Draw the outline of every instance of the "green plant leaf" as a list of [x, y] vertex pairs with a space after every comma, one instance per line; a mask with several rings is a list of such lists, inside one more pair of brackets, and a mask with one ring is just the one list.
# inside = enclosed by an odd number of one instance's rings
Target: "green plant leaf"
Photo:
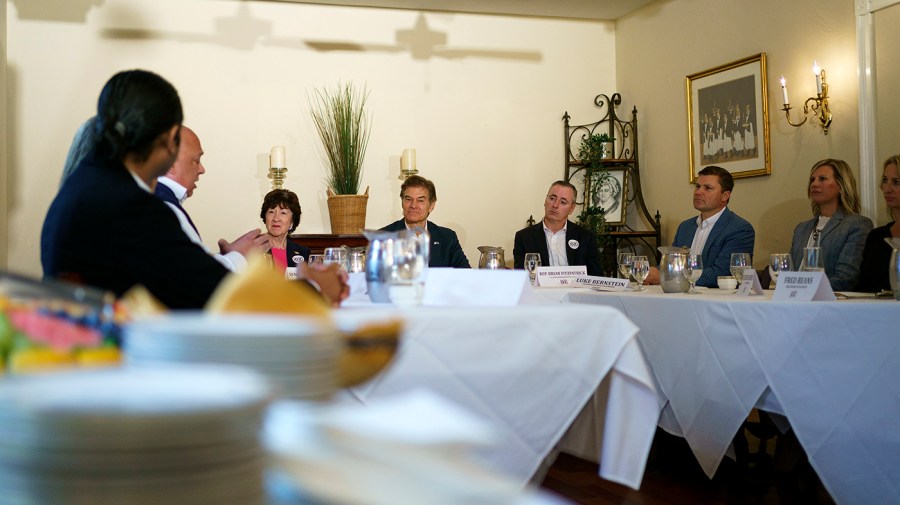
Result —
[[326, 183], [336, 195], [357, 195], [360, 189], [364, 157], [371, 131], [371, 120], [366, 112], [365, 105], [370, 93], [364, 86], [362, 90], [356, 89], [352, 83], [338, 84], [332, 89], [327, 88], [314, 90], [314, 97], [307, 96], [310, 112], [324, 149], [323, 158], [329, 170], [326, 177]]

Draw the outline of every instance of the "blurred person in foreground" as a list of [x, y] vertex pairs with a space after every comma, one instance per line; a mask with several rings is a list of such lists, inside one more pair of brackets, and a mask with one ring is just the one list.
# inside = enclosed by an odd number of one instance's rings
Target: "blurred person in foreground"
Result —
[[883, 226], [875, 228], [868, 234], [862, 255], [859, 280], [855, 290], [863, 292], [892, 291], [889, 275], [889, 265], [893, 249], [884, 239], [889, 238], [900, 238], [900, 171], [900, 154], [889, 157], [885, 162], [880, 185], [887, 208], [891, 217], [892, 221]]
[[204, 153], [198, 136], [187, 126], [182, 125], [180, 133], [180, 145], [178, 155], [175, 162], [164, 175], [158, 178], [154, 193], [167, 204], [175, 214], [185, 234], [191, 241], [200, 246], [231, 271], [242, 271], [246, 269], [248, 255], [252, 252], [264, 253], [267, 237], [255, 228], [250, 230], [233, 242], [227, 242], [224, 238], [218, 241], [220, 253], [213, 253], [203, 244], [198, 230], [187, 212], [182, 205], [186, 199], [192, 196], [200, 177], [206, 170], [201, 160]]
[[179, 97], [174, 87], [160, 76], [147, 71], [132, 70], [118, 73], [107, 82], [99, 97], [94, 127], [93, 144], [65, 181], [50, 207], [43, 226], [41, 242], [41, 259], [45, 276], [83, 283], [110, 290], [119, 296], [136, 284], [142, 284], [164, 304], [173, 308], [201, 308], [228, 270], [185, 236], [174, 213], [151, 192], [158, 177], [166, 173], [177, 157], [183, 114]]
[[275, 189], [265, 195], [260, 212], [260, 217], [265, 225], [267, 232], [264, 236], [275, 267], [283, 274], [288, 267], [297, 267], [307, 262], [310, 252], [308, 248], [295, 243], [287, 237], [298, 227], [301, 215], [301, 209], [298, 197], [294, 192], [284, 189]]
[[814, 164], [811, 169], [807, 191], [814, 217], [795, 226], [791, 248], [791, 257], [796, 268], [800, 268], [804, 247], [820, 247], [824, 270], [834, 291], [851, 290], [857, 285], [866, 237], [873, 227], [871, 220], [859, 214], [861, 208], [855, 178], [847, 162], [835, 159], [825, 159]]
[[159, 75], [143, 70], [117, 72], [105, 85], [98, 100], [97, 116], [93, 121], [92, 147], [76, 165], [51, 204], [44, 222], [41, 239], [41, 259], [45, 278], [56, 278], [109, 290], [120, 296], [135, 285], [143, 285], [166, 306], [177, 309], [197, 309], [203, 306], [229, 271], [185, 235], [175, 215], [153, 192], [157, 179], [168, 171], [177, 158], [183, 114], [180, 99], [174, 87]]
[[420, 176], [414, 175], [407, 178], [401, 186], [400, 198], [404, 217], [380, 229], [386, 231], [398, 231], [420, 227], [428, 231], [430, 239], [429, 267], [471, 268], [462, 248], [456, 233], [449, 228], [439, 226], [427, 219], [436, 206], [436, 189], [433, 182]]
[[545, 266], [586, 266], [588, 276], [602, 276], [597, 238], [593, 232], [568, 220], [575, 208], [575, 201], [577, 197], [577, 189], [571, 183], [560, 180], [551, 184], [544, 202], [545, 214], [541, 222], [516, 232], [514, 242], [514, 269], [523, 269], [525, 253], [539, 253], [541, 257], [541, 264]]

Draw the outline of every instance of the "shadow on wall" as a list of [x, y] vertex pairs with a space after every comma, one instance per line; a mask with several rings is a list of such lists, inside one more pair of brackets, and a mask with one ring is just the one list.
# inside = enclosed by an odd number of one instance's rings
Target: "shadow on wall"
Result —
[[106, 0], [12, 0], [18, 14], [19, 19], [79, 23], [84, 23], [91, 8], [101, 6]]
[[[334, 40], [305, 40], [301, 38], [274, 36], [271, 21], [254, 17], [246, 3], [241, 1], [234, 16], [216, 18], [214, 22], [215, 32], [211, 34], [163, 31], [146, 28], [106, 28], [101, 31], [101, 36], [108, 39], [127, 40], [146, 40], [163, 39], [189, 43], [208, 43], [241, 50], [253, 50], [257, 45], [293, 49], [305, 49], [320, 52], [371, 52], [408, 53], [413, 60], [428, 60], [434, 58], [459, 59], [474, 57], [539, 62], [543, 59], [540, 52], [499, 49], [457, 48], [447, 46], [448, 33], [434, 30], [428, 26], [424, 14], [419, 13], [414, 26], [409, 29], [398, 29], [395, 33], [395, 44], [372, 44], [363, 42]], [[55, 2], [63, 0], [42, 0], [46, 2]]]

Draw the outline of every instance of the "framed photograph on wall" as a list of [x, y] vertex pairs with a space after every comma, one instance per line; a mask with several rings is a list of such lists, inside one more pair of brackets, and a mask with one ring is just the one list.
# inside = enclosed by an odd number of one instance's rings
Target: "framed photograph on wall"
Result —
[[768, 121], [766, 61], [765, 52], [694, 74], [686, 76], [686, 92], [688, 119], [690, 170], [690, 183], [695, 182], [699, 171], [707, 165], [717, 165], [726, 169], [736, 178], [771, 174], [771, 166]]
[[585, 205], [602, 208], [605, 212], [604, 217], [607, 223], [612, 226], [619, 226], [625, 224], [627, 200], [627, 177], [625, 168], [608, 168], [608, 169], [595, 172], [591, 175], [590, 201], [586, 201]]

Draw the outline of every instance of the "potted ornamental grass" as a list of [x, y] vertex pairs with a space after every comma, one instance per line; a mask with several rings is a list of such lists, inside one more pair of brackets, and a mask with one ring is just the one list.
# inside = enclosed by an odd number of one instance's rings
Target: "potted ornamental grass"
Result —
[[368, 196], [368, 187], [363, 194], [359, 194], [362, 178], [364, 157], [371, 131], [371, 119], [366, 110], [366, 103], [370, 92], [364, 87], [360, 90], [351, 83], [339, 84], [332, 88], [316, 89], [312, 98], [308, 97], [311, 115], [323, 147], [323, 159], [326, 165], [326, 180], [330, 221], [333, 234], [356, 234], [365, 228], [365, 219]]

